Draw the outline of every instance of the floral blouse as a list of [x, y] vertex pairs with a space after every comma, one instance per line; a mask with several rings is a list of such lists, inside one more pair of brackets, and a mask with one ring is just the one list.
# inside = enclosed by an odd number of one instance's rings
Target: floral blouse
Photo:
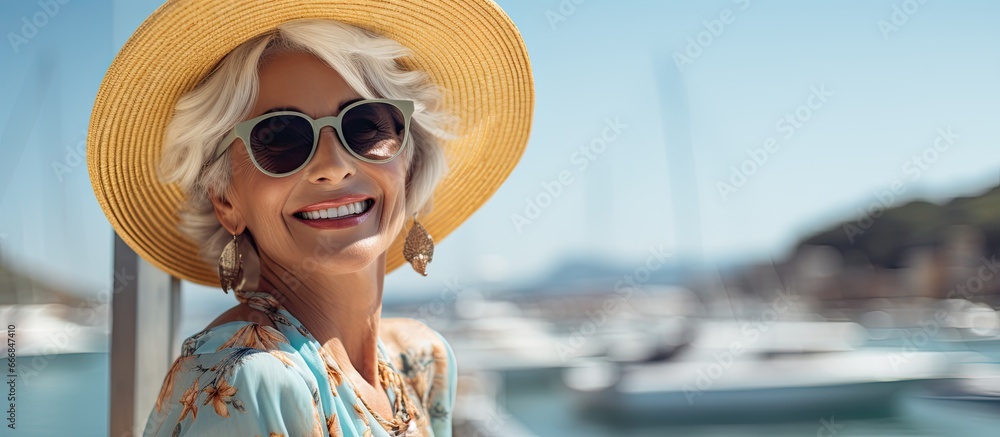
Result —
[[[391, 436], [362, 403], [359, 395], [328, 353], [321, 349], [318, 341], [272, 295], [261, 292], [244, 292], [236, 298], [265, 313], [278, 329], [248, 321], [233, 321], [203, 330], [185, 339], [180, 356], [172, 364], [144, 429], [144, 436], [208, 435], [213, 436], [358, 436], [387, 437]], [[417, 411], [402, 436], [452, 436], [451, 413], [456, 393], [457, 371], [455, 357], [448, 343], [439, 333], [414, 320], [417, 330], [426, 330], [428, 342], [420, 344], [405, 344], [406, 350], [395, 353], [382, 342], [383, 332], [378, 339], [378, 352], [402, 378]], [[387, 388], [390, 404], [395, 403], [395, 394]]]

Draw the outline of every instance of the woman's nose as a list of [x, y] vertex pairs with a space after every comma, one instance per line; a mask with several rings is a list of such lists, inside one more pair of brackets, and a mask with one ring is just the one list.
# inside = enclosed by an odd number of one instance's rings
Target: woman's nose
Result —
[[332, 127], [326, 126], [320, 130], [317, 148], [311, 161], [305, 170], [310, 181], [314, 183], [332, 182], [336, 183], [357, 172], [356, 159], [347, 151]]

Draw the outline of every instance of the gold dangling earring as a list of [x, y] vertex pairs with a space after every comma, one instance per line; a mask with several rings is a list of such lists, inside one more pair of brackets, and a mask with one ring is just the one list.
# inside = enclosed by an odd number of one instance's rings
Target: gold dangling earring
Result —
[[227, 294], [231, 288], [236, 294], [240, 292], [245, 282], [243, 271], [242, 255], [239, 250], [239, 244], [237, 234], [233, 234], [233, 239], [224, 248], [220, 257], [218, 267], [222, 290]]
[[427, 276], [426, 270], [428, 265], [432, 259], [434, 247], [432, 238], [422, 225], [416, 219], [418, 214], [414, 212], [413, 224], [405, 240], [403, 252], [405, 259], [410, 262], [415, 271], [419, 273], [423, 276]]

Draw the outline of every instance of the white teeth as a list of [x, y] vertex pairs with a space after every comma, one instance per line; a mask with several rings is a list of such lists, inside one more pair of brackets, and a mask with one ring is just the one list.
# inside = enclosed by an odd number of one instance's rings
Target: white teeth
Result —
[[334, 218], [340, 217], [353, 214], [358, 214], [364, 211], [374, 200], [369, 199], [362, 201], [356, 202], [348, 205], [344, 205], [336, 208], [331, 208], [323, 210], [312, 211], [297, 213], [296, 216], [305, 219], [312, 220]]

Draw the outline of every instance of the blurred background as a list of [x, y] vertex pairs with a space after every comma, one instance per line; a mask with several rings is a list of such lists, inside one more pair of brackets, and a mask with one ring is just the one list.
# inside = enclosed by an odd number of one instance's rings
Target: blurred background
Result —
[[[688, 1], [498, 0], [522, 33], [531, 57], [537, 98], [531, 139], [520, 165], [488, 203], [438, 246], [427, 278], [404, 266], [386, 277], [384, 316], [417, 317], [445, 335], [457, 354], [461, 382], [454, 419], [457, 436], [874, 435], [994, 435], [1000, 424], [1000, 213], [1000, 55], [1000, 3], [988, 1], [856, 0], [829, 2], [734, 0]], [[113, 233], [93, 194], [85, 166], [85, 137], [96, 88], [117, 50], [160, 1], [138, 0], [11, 0], [0, 5], [0, 26], [8, 44], [0, 48], [0, 325], [16, 324], [19, 373], [17, 435], [107, 435], [109, 419], [110, 298], [113, 290]], [[179, 339], [193, 335], [237, 301], [219, 290], [184, 283]]]

